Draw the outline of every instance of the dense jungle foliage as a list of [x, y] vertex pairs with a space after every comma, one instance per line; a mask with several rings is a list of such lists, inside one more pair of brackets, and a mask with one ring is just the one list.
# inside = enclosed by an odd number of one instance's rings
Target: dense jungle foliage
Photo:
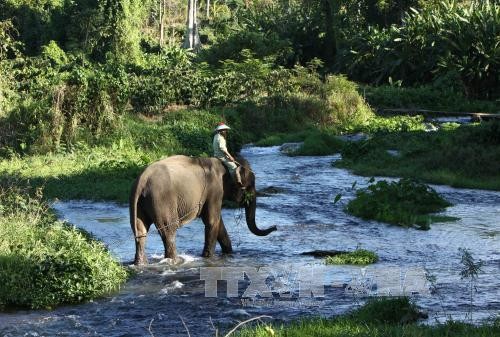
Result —
[[[91, 298], [114, 290], [127, 277], [102, 246], [69, 226], [57, 222], [40, 195], [27, 194], [21, 185], [45, 186], [44, 198], [126, 200], [130, 184], [146, 164], [170, 154], [209, 155], [212, 127], [223, 119], [233, 127], [230, 140], [231, 152], [248, 142], [275, 144], [285, 141], [305, 141], [295, 155], [343, 153], [344, 165], [358, 166], [361, 153], [370, 173], [384, 168], [405, 176], [434, 172], [425, 178], [437, 181], [436, 173], [477, 186], [498, 189], [497, 125], [425, 135], [421, 117], [380, 118], [373, 111], [378, 108], [418, 108], [499, 113], [500, 85], [500, 5], [498, 0], [199, 0], [198, 22], [202, 48], [194, 50], [181, 49], [186, 30], [187, 0], [4, 0], [0, 2], [0, 210], [3, 229], [17, 234], [1, 244], [2, 284], [10, 284], [0, 292], [0, 306], [46, 307]], [[375, 135], [371, 140], [345, 145], [336, 135], [359, 131]], [[461, 157], [460, 162], [442, 154], [444, 148]], [[387, 149], [401, 150], [401, 157], [388, 157]], [[415, 158], [414, 153], [422, 158], [401, 166], [402, 158]], [[75, 282], [90, 271], [94, 277]], [[19, 215], [23, 212], [34, 217], [32, 222]], [[412, 131], [416, 132], [400, 139], [400, 133]]]
[[[123, 117], [130, 114], [159, 115], [187, 106], [195, 108], [228, 107], [252, 111], [250, 118], [243, 118], [242, 129], [255, 130], [253, 121], [266, 119], [260, 134], [283, 131], [302, 125], [305, 117], [322, 126], [335, 126], [340, 129], [366, 121], [366, 113], [337, 113], [339, 108], [331, 100], [337, 96], [332, 88], [338, 80], [330, 74], [346, 74], [348, 78], [370, 85], [386, 85], [393, 91], [368, 90], [367, 98], [375, 107], [400, 104], [421, 107], [436, 106], [426, 98], [436, 93], [452, 105], [447, 109], [475, 109], [497, 112], [500, 89], [500, 8], [498, 1], [374, 0], [353, 1], [253, 0], [201, 1], [198, 15], [202, 49], [197, 53], [179, 48], [184, 35], [186, 4], [181, 0], [152, 1], [124, 0], [83, 1], [79, 0], [5, 0], [0, 5], [0, 142], [3, 156], [12, 152], [46, 152], [74, 146], [77, 142], [96, 143], [111, 130], [123, 127]], [[398, 90], [405, 90], [406, 102], [390, 100]], [[491, 100], [474, 103], [471, 99]]]

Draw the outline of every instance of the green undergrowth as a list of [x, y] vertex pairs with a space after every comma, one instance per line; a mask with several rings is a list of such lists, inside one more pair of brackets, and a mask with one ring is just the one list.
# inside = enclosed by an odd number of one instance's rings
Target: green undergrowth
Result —
[[405, 297], [390, 299], [374, 299], [355, 311], [341, 316], [330, 318], [317, 318], [297, 320], [289, 324], [268, 324], [262, 323], [253, 327], [247, 327], [240, 331], [237, 335], [241, 337], [257, 337], [284, 336], [291, 337], [295, 336], [336, 337], [352, 336], [361, 337], [373, 337], [377, 336], [392, 337], [406, 336], [411, 337], [438, 337], [445, 336], [468, 337], [488, 337], [500, 334], [500, 326], [497, 321], [479, 326], [456, 322], [448, 322], [444, 324], [430, 325], [417, 325], [416, 320], [422, 316], [414, 305]]
[[328, 256], [324, 259], [326, 264], [342, 264], [361, 265], [365, 265], [372, 264], [377, 262], [379, 258], [377, 254], [371, 251], [363, 249], [357, 249], [351, 252], [342, 253], [332, 256]]
[[430, 224], [434, 222], [449, 220], [454, 220], [454, 218], [439, 216], [435, 216], [430, 214], [442, 211], [451, 204], [441, 197], [437, 192], [427, 185], [408, 179], [402, 179], [397, 182], [389, 182], [382, 180], [356, 192], [356, 198], [349, 202], [346, 209], [349, 213], [364, 219], [371, 219], [397, 225], [408, 227], [414, 226], [418, 229], [426, 230], [430, 229]]
[[452, 85], [457, 85], [458, 81], [454, 83], [435, 83], [428, 85], [424, 85], [417, 87], [406, 87], [385, 85], [376, 87], [372, 86], [364, 86], [360, 87], [360, 91], [371, 106], [378, 109], [420, 109], [455, 112], [475, 112], [500, 113], [500, 107], [499, 102], [482, 100], [472, 100], [457, 92], [459, 90], [453, 90]]
[[[491, 121], [478, 124], [460, 126], [451, 124], [435, 132], [425, 132], [421, 131], [397, 133], [377, 134], [368, 140], [356, 143], [350, 143], [342, 149], [342, 159], [334, 164], [338, 167], [350, 169], [356, 174], [368, 176], [387, 176], [413, 178], [431, 183], [442, 184], [458, 187], [500, 190], [500, 173], [498, 169], [500, 165], [500, 122]], [[396, 150], [399, 155], [392, 155], [386, 150]]]
[[41, 190], [32, 191], [28, 188], [22, 188], [22, 182], [2, 179], [0, 185], [0, 253], [0, 309], [19, 308], [28, 308], [32, 309], [49, 308], [62, 304], [75, 303], [106, 295], [117, 290], [127, 277], [127, 272], [109, 253], [104, 245], [93, 238], [87, 233], [75, 228], [68, 224], [57, 220], [55, 215], [50, 209], [48, 204], [42, 200]]
[[[121, 202], [127, 202], [131, 185], [140, 172], [150, 163], [168, 155], [179, 154], [202, 156], [207, 156], [211, 153], [212, 129], [222, 117], [208, 111], [185, 111], [167, 115], [163, 119], [155, 120], [133, 117], [129, 117], [123, 121], [124, 126], [103, 140], [100, 145], [91, 146], [84, 143], [78, 143], [68, 148], [63, 147], [53, 153], [27, 155], [21, 156], [14, 154], [0, 161], [0, 172], [4, 175], [27, 181], [34, 186], [44, 186], [44, 193], [46, 198], [104, 200], [113, 200]], [[229, 146], [235, 149], [241, 147], [237, 134], [230, 135]]]
[[294, 143], [303, 142], [303, 144], [297, 151], [290, 153], [290, 155], [305, 156], [314, 156], [329, 155], [341, 152], [344, 147], [347, 143], [341, 139], [340, 135], [344, 133], [366, 133], [367, 135], [395, 133], [400, 132], [419, 131], [424, 130], [423, 116], [401, 116], [387, 117], [371, 116], [365, 123], [343, 128], [318, 129], [312, 128], [296, 132], [286, 133], [276, 133], [266, 136], [255, 143], [256, 146], [274, 146], [281, 145], [285, 143]]
[[290, 153], [291, 156], [317, 156], [328, 155], [340, 152], [344, 144], [344, 142], [338, 138], [335, 134], [330, 131], [314, 130], [308, 130], [289, 134], [280, 133], [269, 136], [255, 143], [258, 146], [272, 146], [281, 145], [285, 143], [303, 143], [298, 149]]

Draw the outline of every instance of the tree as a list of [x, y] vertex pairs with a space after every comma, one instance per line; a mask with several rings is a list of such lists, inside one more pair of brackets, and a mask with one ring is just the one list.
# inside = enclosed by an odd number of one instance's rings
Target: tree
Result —
[[183, 48], [196, 50], [200, 48], [201, 46], [199, 35], [197, 20], [197, 0], [188, 0], [188, 6], [187, 25], [184, 43], [183, 44]]

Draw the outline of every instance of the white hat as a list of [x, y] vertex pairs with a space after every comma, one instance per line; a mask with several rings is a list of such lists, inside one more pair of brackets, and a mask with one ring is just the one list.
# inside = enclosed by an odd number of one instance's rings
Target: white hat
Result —
[[224, 123], [222, 122], [220, 123], [219, 123], [215, 130], [215, 132], [218, 132], [222, 130], [228, 130], [231, 128]]

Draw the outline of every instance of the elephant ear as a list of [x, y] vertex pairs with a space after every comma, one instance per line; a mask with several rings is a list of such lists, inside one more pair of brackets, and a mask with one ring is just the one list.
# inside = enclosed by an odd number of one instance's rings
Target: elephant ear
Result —
[[243, 185], [247, 187], [255, 184], [255, 177], [253, 173], [249, 167], [247, 166], [241, 166], [240, 169], [240, 174]]

